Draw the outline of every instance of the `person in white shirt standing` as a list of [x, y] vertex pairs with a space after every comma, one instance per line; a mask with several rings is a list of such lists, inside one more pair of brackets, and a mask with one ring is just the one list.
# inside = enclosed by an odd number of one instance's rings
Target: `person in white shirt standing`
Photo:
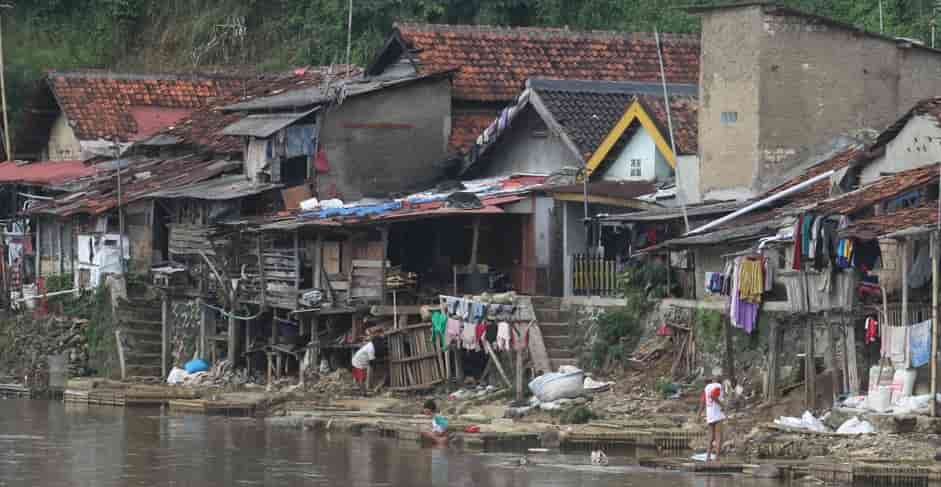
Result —
[[351, 360], [352, 370], [352, 375], [354, 380], [359, 386], [363, 395], [367, 395], [367, 391], [369, 374], [370, 363], [375, 359], [376, 354], [374, 342], [370, 341], [356, 351]]
[[701, 399], [699, 414], [705, 413], [705, 417], [709, 433], [709, 441], [706, 454], [706, 462], [709, 462], [714, 447], [715, 449], [715, 460], [719, 462], [719, 458], [722, 446], [722, 433], [721, 426], [726, 417], [723, 411], [725, 408], [724, 402], [725, 398], [720, 376], [713, 376], [709, 384], [705, 386]]

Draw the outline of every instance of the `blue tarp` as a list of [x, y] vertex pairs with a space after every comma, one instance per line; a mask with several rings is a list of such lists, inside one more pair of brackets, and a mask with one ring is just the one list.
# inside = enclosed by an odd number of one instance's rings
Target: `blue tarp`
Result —
[[930, 361], [931, 345], [931, 320], [927, 320], [911, 326], [909, 334], [909, 343], [911, 359], [911, 366], [916, 368], [925, 365]]

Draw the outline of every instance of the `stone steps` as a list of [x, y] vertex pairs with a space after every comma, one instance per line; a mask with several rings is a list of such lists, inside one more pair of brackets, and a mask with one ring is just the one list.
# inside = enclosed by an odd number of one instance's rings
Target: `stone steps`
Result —
[[572, 336], [571, 323], [573, 316], [571, 311], [562, 309], [562, 298], [552, 297], [533, 297], [532, 301], [536, 318], [538, 322], [552, 370], [557, 370], [560, 365], [573, 365], [577, 362], [572, 345]]

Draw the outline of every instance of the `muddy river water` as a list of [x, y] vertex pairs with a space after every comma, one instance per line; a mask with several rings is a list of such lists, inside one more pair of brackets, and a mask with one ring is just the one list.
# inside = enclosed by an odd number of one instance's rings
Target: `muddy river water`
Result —
[[370, 436], [353, 436], [268, 428], [259, 420], [166, 414], [157, 409], [149, 410], [70, 405], [51, 401], [0, 400], [0, 486], [83, 486], [94, 487], [129, 486], [301, 486], [322, 485], [352, 487], [405, 486], [423, 487], [428, 486], [524, 487], [533, 486], [779, 487], [780, 483], [725, 476], [703, 476], [648, 470], [630, 465], [627, 459], [613, 459], [622, 465], [591, 467], [582, 455], [543, 456], [541, 462], [520, 465], [520, 455], [509, 453], [478, 453], [422, 448], [415, 444]]

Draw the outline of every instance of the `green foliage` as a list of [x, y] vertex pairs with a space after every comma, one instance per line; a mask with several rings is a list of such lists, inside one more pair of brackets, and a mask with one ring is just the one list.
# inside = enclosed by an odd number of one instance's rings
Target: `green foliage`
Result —
[[657, 379], [655, 386], [656, 391], [663, 397], [665, 398], [674, 394], [678, 391], [678, 387], [668, 376], [662, 376]]
[[586, 424], [597, 417], [592, 411], [591, 409], [584, 405], [578, 405], [562, 412], [559, 419], [560, 424], [566, 425], [571, 424]]
[[70, 273], [62, 273], [64, 274], [53, 275], [45, 277], [45, 288], [47, 293], [51, 293], [61, 291], [72, 289], [74, 285], [74, 274]]
[[668, 295], [668, 278], [669, 268], [662, 263], [655, 260], [650, 260], [643, 262], [639, 267], [628, 268], [619, 278], [619, 284], [625, 297], [640, 293], [644, 296], [651, 298], [659, 299]]
[[591, 345], [591, 366], [595, 368], [605, 368], [613, 363], [622, 362], [637, 344], [642, 334], [644, 318], [652, 305], [647, 299], [635, 293], [627, 297], [627, 305], [622, 308], [604, 311], [597, 317], [596, 335]]
[[725, 322], [726, 318], [718, 311], [701, 309], [696, 311], [694, 327], [697, 347], [703, 352], [709, 354], [717, 354], [722, 350]]

